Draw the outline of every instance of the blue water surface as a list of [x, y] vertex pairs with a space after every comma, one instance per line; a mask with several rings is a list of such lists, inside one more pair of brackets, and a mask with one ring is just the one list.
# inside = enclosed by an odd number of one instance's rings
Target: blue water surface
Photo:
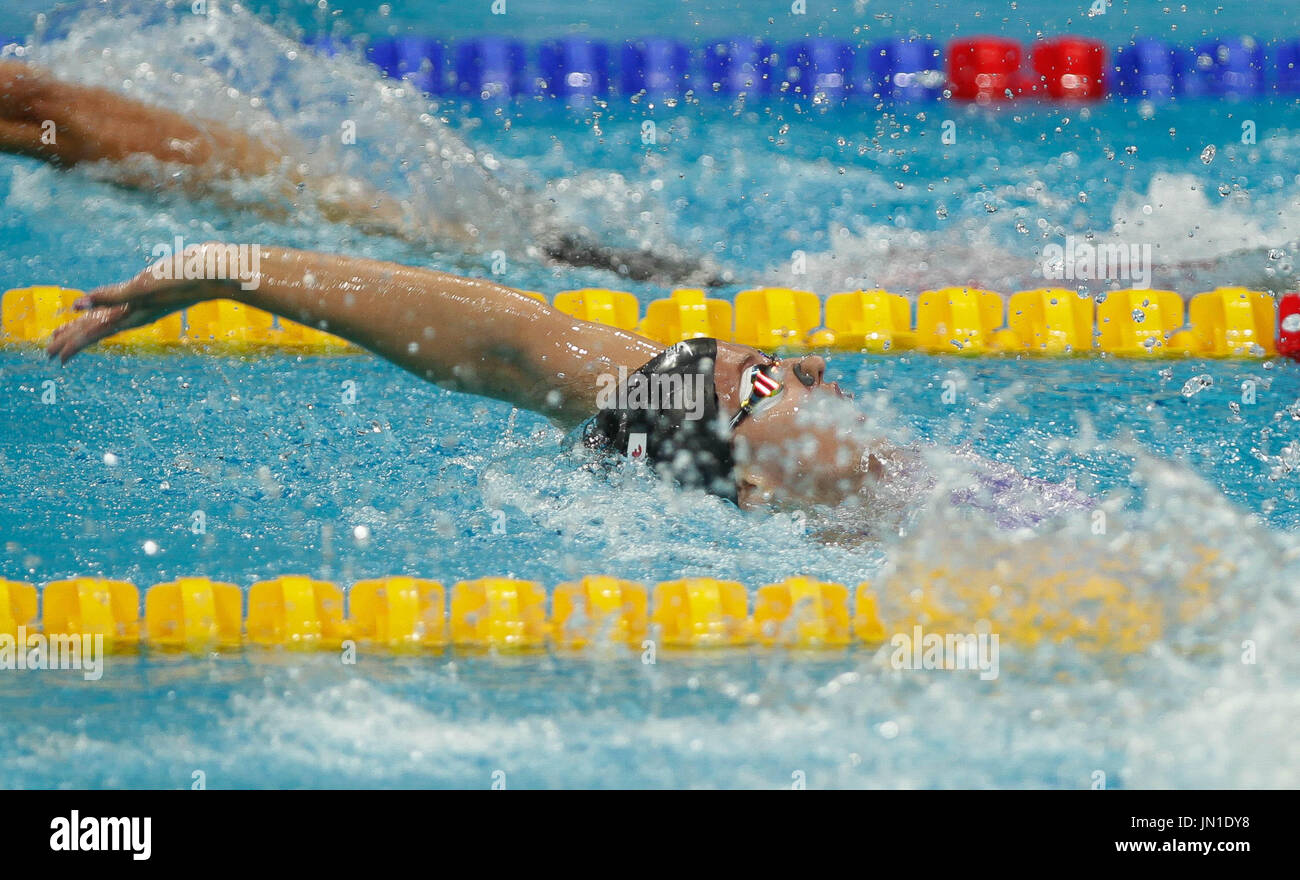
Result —
[[[1294, 362], [831, 355], [829, 366], [883, 436], [932, 451], [937, 475], [961, 485], [968, 467], [1021, 473], [1036, 527], [1011, 530], [989, 505], [949, 505], [946, 493], [920, 498], [901, 521], [871, 510], [798, 519], [744, 513], [713, 499], [590, 468], [542, 417], [436, 388], [371, 357], [128, 355], [92, 351], [59, 369], [33, 350], [0, 351], [0, 577], [39, 583], [86, 573], [150, 584], [196, 573], [240, 584], [293, 572], [349, 583], [362, 577], [413, 573], [445, 581], [499, 574], [555, 584], [598, 571], [646, 581], [707, 573], [758, 586], [795, 574], [888, 585], [885, 603], [907, 597], [906, 572], [995, 559], [1045, 577], [1086, 564], [1118, 572], [1137, 601], [1161, 603], [1177, 592], [1202, 551], [1217, 558], [1208, 607], [1137, 652], [1082, 653], [1066, 645], [1006, 645], [998, 680], [945, 672], [900, 672], [866, 649], [818, 657], [767, 650], [645, 658], [615, 649], [585, 655], [340, 657], [256, 652], [194, 657], [138, 653], [111, 657], [101, 682], [70, 673], [0, 672], [0, 787], [190, 787], [310, 786], [591, 787], [833, 787], [1094, 786], [1099, 770], [1111, 787], [1296, 786], [1293, 732], [1300, 715], [1296, 612], [1300, 375]], [[380, 77], [357, 59], [286, 50], [302, 34], [507, 33], [533, 40], [577, 30], [608, 40], [661, 33], [695, 41], [737, 32], [768, 37], [1005, 34], [1022, 40], [1072, 30], [1116, 43], [1139, 33], [1189, 42], [1244, 25], [1212, 7], [1116, 4], [1100, 17], [1054, 3], [857, 5], [795, 19], [753, 4], [655, 3], [634, 17], [611, 4], [514, 0], [506, 17], [455, 4], [270, 4], [253, 15], [232, 4], [194, 38], [193, 24], [141, 3], [54, 17], [57, 35], [34, 51], [35, 61], [152, 102], [213, 117], [251, 96], [292, 135], [315, 146], [344, 119], [360, 120], [357, 153], [320, 151], [386, 191], [427, 194], [431, 206], [485, 219], [485, 248], [412, 244], [339, 226], [306, 212], [284, 219], [167, 193], [126, 191], [87, 172], [61, 173], [28, 159], [0, 156], [0, 285], [97, 286], [140, 271], [157, 241], [223, 239], [293, 245], [486, 275], [501, 250], [507, 283], [548, 293], [591, 285], [622, 287], [649, 302], [668, 288], [540, 263], [500, 193], [608, 241], [709, 255], [735, 278], [718, 296], [767, 280], [828, 293], [876, 285], [910, 295], [936, 285], [974, 283], [1005, 292], [1041, 285], [1041, 248], [1068, 235], [1151, 245], [1156, 283], [1188, 296], [1223, 282], [1292, 290], [1300, 174], [1293, 158], [1300, 126], [1293, 101], [966, 106], [627, 104], [560, 110], [533, 102], [497, 107], [404, 94], [380, 99]], [[433, 175], [409, 157], [427, 141], [470, 148], [493, 183]], [[1288, 3], [1253, 3], [1250, 24], [1262, 40], [1289, 36], [1298, 23]], [[28, 34], [41, 3], [7, 5], [0, 28]], [[213, 95], [210, 71], [239, 86], [240, 98]], [[1058, 507], [1046, 487], [1063, 485], [1080, 500]], [[1080, 293], [1098, 298], [1119, 284], [1091, 283]], [[643, 143], [644, 121], [656, 122], [656, 143]], [[179, 75], [151, 79], [142, 62]]]

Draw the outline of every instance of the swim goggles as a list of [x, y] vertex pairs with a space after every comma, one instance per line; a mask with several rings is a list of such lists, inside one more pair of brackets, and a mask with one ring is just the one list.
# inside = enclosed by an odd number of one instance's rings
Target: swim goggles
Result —
[[742, 393], [747, 390], [744, 401], [739, 410], [730, 422], [730, 428], [733, 432], [746, 418], [754, 414], [779, 395], [784, 385], [775, 377], [780, 363], [774, 358], [769, 357], [769, 363], [754, 365], [746, 368], [741, 378], [741, 387]]
[[[749, 389], [745, 401], [730, 423], [730, 428], [733, 432], [746, 418], [761, 411], [780, 394], [784, 387], [783, 383], [777, 379], [776, 375], [781, 363], [777, 358], [765, 354], [769, 362], [748, 367], [741, 376], [741, 390]], [[804, 386], [811, 387], [816, 384], [815, 378], [802, 370], [801, 361], [795, 361], [792, 367], [793, 374]]]

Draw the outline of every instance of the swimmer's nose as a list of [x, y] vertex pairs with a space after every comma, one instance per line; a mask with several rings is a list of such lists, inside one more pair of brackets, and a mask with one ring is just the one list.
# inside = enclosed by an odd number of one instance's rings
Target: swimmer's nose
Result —
[[822, 383], [827, 362], [821, 357], [816, 355], [808, 355], [795, 362], [793, 369], [794, 375], [804, 385], [811, 388]]

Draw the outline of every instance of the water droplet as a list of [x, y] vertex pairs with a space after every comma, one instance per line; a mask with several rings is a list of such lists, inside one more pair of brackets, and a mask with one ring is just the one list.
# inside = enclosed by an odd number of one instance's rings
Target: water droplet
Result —
[[1188, 380], [1185, 384], [1181, 392], [1185, 398], [1190, 398], [1199, 393], [1205, 389], [1213, 386], [1213, 378], [1207, 374], [1201, 374]]
[[1214, 160], [1216, 153], [1216, 147], [1212, 144], [1205, 147], [1200, 156], [1201, 160], [1204, 164], [1209, 165]]

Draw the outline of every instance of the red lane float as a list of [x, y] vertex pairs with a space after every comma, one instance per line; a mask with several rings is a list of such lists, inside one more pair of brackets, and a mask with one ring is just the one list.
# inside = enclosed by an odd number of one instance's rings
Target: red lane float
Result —
[[954, 41], [949, 45], [948, 66], [950, 87], [953, 98], [988, 103], [1005, 100], [1013, 96], [1020, 88], [1021, 47], [1013, 40], [990, 36]]
[[1300, 360], [1300, 293], [1289, 293], [1280, 298], [1278, 308], [1278, 326], [1277, 353]]
[[1039, 43], [1032, 50], [1031, 65], [1037, 76], [1028, 81], [1025, 92], [1062, 100], [1099, 100], [1106, 95], [1105, 73], [1106, 49], [1100, 41], [1068, 36]]

